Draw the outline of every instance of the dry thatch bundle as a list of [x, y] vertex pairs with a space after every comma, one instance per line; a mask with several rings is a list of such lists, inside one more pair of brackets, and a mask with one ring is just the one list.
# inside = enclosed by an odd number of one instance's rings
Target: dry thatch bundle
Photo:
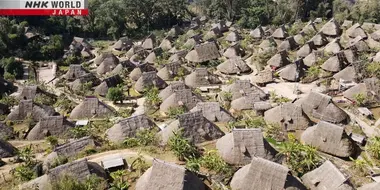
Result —
[[221, 156], [227, 163], [235, 165], [245, 165], [250, 163], [254, 157], [258, 157], [267, 159], [271, 160], [276, 157], [277, 152], [263, 137], [262, 130], [258, 128], [256, 129], [234, 129], [231, 133], [227, 134], [221, 138], [216, 142], [216, 147], [218, 151]]
[[254, 83], [262, 85], [273, 82], [273, 74], [272, 70], [268, 69], [263, 69], [265, 70], [260, 71], [257, 75], [253, 76], [251, 81]]
[[166, 143], [168, 139], [172, 136], [174, 132], [178, 130], [182, 130], [183, 136], [191, 142], [196, 144], [201, 143], [206, 141], [215, 140], [223, 136], [224, 132], [219, 129], [216, 125], [208, 120], [203, 116], [202, 111], [194, 111], [196, 112], [191, 112], [180, 115], [176, 121], [172, 123], [167, 127], [163, 129], [161, 133], [163, 142]]
[[165, 162], [160, 160], [154, 159], [152, 165], [138, 180], [136, 184], [136, 190], [162, 190], [166, 189], [181, 190], [205, 190], [205, 184], [194, 174], [183, 167], [173, 164]]
[[150, 34], [143, 42], [142, 44], [142, 48], [146, 50], [153, 50], [155, 46], [156, 42], [156, 38], [154, 34]]
[[181, 90], [187, 89], [188, 88], [183, 82], [177, 81], [175, 81], [171, 83], [170, 82], [169, 86], [162, 90], [159, 94], [159, 96], [163, 101], [169, 97], [175, 92]]
[[110, 116], [108, 115], [113, 115], [114, 113], [113, 109], [104, 103], [100, 101], [95, 97], [86, 97], [80, 104], [73, 109], [70, 115], [70, 119], [81, 119], [86, 118], [101, 117], [99, 118]]
[[157, 72], [157, 76], [166, 81], [169, 80], [173, 80], [176, 76], [180, 75], [182, 76], [187, 75], [190, 73], [186, 68], [182, 66], [180, 62], [174, 62], [167, 64], [161, 69]]
[[0, 158], [5, 158], [15, 156], [17, 151], [16, 152], [16, 148], [8, 142], [6, 140], [0, 139]]
[[343, 174], [339, 170], [334, 164], [329, 161], [324, 161], [326, 162], [316, 169], [303, 175], [302, 178], [301, 178], [305, 185], [307, 187], [311, 190], [322, 190], [326, 189], [343, 190], [353, 190], [353, 189], [349, 184], [348, 177]]
[[167, 87], [167, 86], [166, 82], [159, 77], [158, 77], [156, 72], [154, 71], [150, 71], [152, 72], [148, 72], [142, 73], [141, 77], [137, 80], [135, 84], [134, 89], [139, 92], [142, 92], [147, 88], [154, 86], [160, 89]]
[[309, 42], [305, 42], [307, 43], [301, 47], [297, 52], [297, 57], [302, 58], [306, 57], [308, 55], [314, 51], [317, 50], [316, 46], [315, 46], [313, 41], [307, 41]]
[[334, 37], [339, 36], [341, 35], [341, 31], [340, 26], [336, 20], [334, 19], [332, 19], [324, 25], [320, 31], [321, 32], [328, 36]]
[[122, 78], [118, 75], [114, 75], [114, 76], [109, 77], [103, 80], [103, 81], [100, 85], [96, 87], [94, 93], [104, 97], [105, 96], [107, 95], [109, 87], [110, 88], [115, 87], [123, 82]]
[[286, 103], [273, 108], [269, 110], [264, 113], [264, 118], [266, 122], [280, 125], [285, 131], [295, 132], [296, 131], [300, 130], [304, 130], [309, 127], [310, 123], [311, 123], [308, 117], [303, 113], [302, 108], [302, 107], [296, 104], [290, 103]]
[[184, 58], [190, 62], [200, 63], [220, 58], [221, 57], [217, 44], [214, 42], [205, 42], [207, 43], [200, 44], [196, 46], [195, 46], [194, 50], [190, 51]]
[[366, 33], [363, 29], [359, 23], [357, 23], [355, 24], [346, 30], [346, 34], [351, 38], [357, 38], [355, 37], [359, 36], [365, 39], [367, 38], [367, 34]]
[[350, 157], [356, 153], [354, 141], [350, 139], [344, 130], [344, 127], [338, 126], [324, 121], [320, 121], [316, 126], [306, 129], [303, 133], [301, 137], [301, 141], [306, 144], [315, 147], [319, 150], [335, 156], [342, 157]]
[[71, 64], [69, 67], [68, 71], [66, 73], [63, 77], [69, 81], [71, 81], [75, 80], [79, 77], [86, 74], [87, 73], [89, 73], [81, 66], [83, 65], [77, 64]]
[[197, 103], [201, 101], [198, 97], [193, 95], [191, 91], [191, 89], [183, 89], [181, 90], [176, 90], [168, 97], [164, 100], [160, 106], [160, 111], [164, 113], [166, 113], [168, 112], [170, 108], [175, 108], [179, 107], [184, 106], [189, 110], [195, 107]]
[[39, 122], [34, 126], [32, 130], [28, 133], [27, 138], [29, 140], [41, 140], [48, 136], [56, 136], [62, 138], [66, 138], [70, 136], [69, 132], [75, 125], [72, 123], [68, 121], [62, 116], [49, 116], [45, 118], [41, 118]]
[[229, 122], [234, 120], [233, 116], [226, 110], [223, 108], [219, 106], [221, 105], [217, 102], [198, 102], [196, 105], [190, 112], [202, 111], [203, 116], [209, 120], [209, 121], [216, 122]]
[[215, 75], [212, 74], [207, 71], [207, 68], [196, 68], [192, 73], [186, 76], [185, 80], [185, 84], [190, 87], [195, 87], [208, 86], [212, 85], [221, 84], [221, 80]]
[[220, 63], [217, 67], [217, 70], [225, 74], [237, 74], [249, 72], [251, 71], [251, 68], [240, 58], [242, 57], [236, 57], [227, 60], [221, 64]]
[[156, 124], [152, 121], [145, 115], [137, 115], [139, 116], [134, 116], [124, 119], [121, 120], [112, 127], [106, 131], [106, 135], [108, 139], [112, 142], [117, 143], [121, 143], [127, 138], [135, 137], [138, 131], [141, 130], [150, 129], [148, 130], [155, 128], [159, 130], [159, 129]]
[[305, 113], [310, 117], [313, 117], [321, 120], [326, 121], [333, 123], [339, 123], [345, 121], [348, 117], [348, 115], [342, 110], [332, 102], [332, 98], [330, 96], [312, 91], [305, 99], [302, 103], [302, 108]]
[[35, 104], [32, 100], [21, 100], [18, 107], [17, 107], [8, 115], [6, 120], [15, 121], [20, 121], [26, 119], [27, 117], [31, 117], [34, 121], [38, 121], [43, 118], [54, 115], [56, 113], [54, 109], [52, 107]]
[[133, 43], [133, 41], [127, 37], [122, 37], [113, 45], [113, 49], [120, 51], [128, 51], [131, 47], [132, 49]]
[[109, 53], [104, 53], [102, 54], [98, 57], [94, 61], [96, 65], [98, 65], [97, 69], [97, 73], [101, 75], [107, 73], [107, 72], [111, 72], [119, 63], [119, 59], [114, 55], [112, 53], [108, 52]]
[[289, 171], [286, 167], [276, 163], [258, 157], [254, 157], [251, 163], [243, 167], [235, 173], [230, 184], [232, 189], [233, 190], [242, 190], [242, 189], [246, 190], [263, 189], [280, 190], [284, 189], [287, 177]]
[[272, 34], [272, 38], [273, 37], [277, 39], [284, 39], [288, 37], [289, 36], [286, 30], [284, 25], [280, 26], [282, 27], [276, 29]]

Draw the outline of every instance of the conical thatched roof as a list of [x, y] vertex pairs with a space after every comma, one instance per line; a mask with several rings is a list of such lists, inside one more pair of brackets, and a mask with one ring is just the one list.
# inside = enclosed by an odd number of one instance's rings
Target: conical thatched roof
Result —
[[231, 42], [236, 42], [240, 40], [241, 38], [241, 37], [237, 31], [232, 31], [226, 36], [225, 40]]
[[0, 122], [0, 139], [6, 140], [12, 138], [14, 136], [13, 131], [14, 133], [13, 127], [10, 127], [5, 124]]
[[174, 37], [178, 37], [178, 36], [183, 34], [183, 30], [177, 25], [175, 25], [175, 27], [174, 25], [168, 33], [168, 36]]
[[251, 31], [250, 31], [249, 35], [253, 37], [254, 38], [258, 38], [256, 39], [263, 38], [265, 35], [265, 33], [262, 27], [260, 26], [257, 27], [257, 28]]
[[366, 95], [367, 93], [367, 89], [365, 84], [364, 83], [360, 83], [348, 89], [344, 92], [343, 91], [343, 96], [348, 99], [354, 101], [355, 101], [355, 96], [359, 94], [361, 94]]
[[282, 25], [282, 26], [278, 28], [272, 33], [272, 37], [276, 38], [277, 39], [284, 39], [288, 37], [288, 34], [286, 30], [284, 25]]
[[128, 71], [129, 72], [133, 70], [135, 67], [136, 69], [136, 65], [129, 60], [128, 59], [126, 60], [120, 60], [120, 64], [119, 64], [112, 70], [110, 74], [113, 75], [123, 75], [125, 74], [124, 71]]
[[97, 69], [97, 73], [101, 75], [111, 71], [119, 64], [119, 60], [116, 56], [111, 53], [103, 53], [103, 54], [95, 59], [95, 64], [98, 65]]
[[162, 130], [162, 139], [164, 143], [172, 136], [174, 132], [178, 130], [182, 130], [183, 136], [191, 142], [196, 144], [201, 143], [207, 141], [214, 140], [218, 139], [224, 135], [223, 131], [222, 131], [214, 124], [208, 120], [203, 116], [202, 111], [197, 111], [195, 112], [191, 112], [180, 115], [177, 122], [173, 122], [167, 127]]
[[380, 41], [380, 30], [378, 30], [376, 31], [371, 34], [371, 38], [377, 41]]
[[217, 70], [225, 74], [237, 74], [249, 72], [251, 71], [251, 68], [240, 58], [242, 57], [236, 57], [227, 60], [221, 64], [220, 63], [217, 67]]
[[323, 33], [319, 33], [317, 34], [311, 39], [313, 42], [315, 46], [320, 47], [324, 46], [329, 43], [328, 39], [326, 37]]
[[184, 106], [189, 110], [195, 107], [197, 103], [201, 101], [198, 97], [193, 95], [191, 91], [191, 89], [183, 89], [179, 90], [180, 89], [176, 90], [169, 96], [165, 99], [163, 101], [161, 105], [160, 106], [160, 111], [164, 113], [168, 112], [170, 108], [175, 108], [177, 107]]
[[273, 67], [274, 67], [278, 68], [286, 65], [290, 63], [290, 61], [288, 59], [287, 52], [285, 51], [280, 51], [280, 52], [276, 54], [267, 61], [267, 64]]
[[70, 88], [72, 91], [77, 92], [82, 91], [82, 84], [89, 82], [93, 83], [92, 84], [92, 86], [97, 85], [101, 83], [100, 79], [99, 79], [94, 75], [92, 73], [88, 73], [79, 77], [74, 81], [70, 84], [69, 83]]
[[136, 137], [137, 132], [140, 130], [148, 129], [152, 129], [154, 128], [158, 129], [157, 132], [159, 131], [159, 129], [156, 124], [152, 121], [145, 115], [137, 115], [139, 116], [134, 116], [121, 120], [112, 127], [106, 131], [106, 135], [111, 142], [117, 143], [121, 143], [127, 138]]
[[84, 47], [88, 49], [92, 49], [93, 48], [89, 42], [84, 38], [76, 37], [74, 37], [72, 43], [79, 43]]
[[231, 133], [227, 134], [221, 138], [216, 142], [216, 147], [218, 151], [221, 156], [227, 163], [235, 165], [245, 165], [250, 163], [254, 157], [258, 157], [267, 159], [271, 160], [276, 156], [277, 152], [263, 137], [262, 130], [258, 128], [256, 129], [234, 129]]
[[344, 60], [350, 64], [351, 64], [355, 63], [358, 59], [358, 55], [356, 51], [351, 49], [347, 49], [343, 51], [344, 53], [345, 58]]
[[257, 75], [253, 76], [251, 81], [254, 83], [259, 84], [266, 84], [272, 82], [273, 82], [273, 74], [272, 70], [268, 69], [263, 69], [265, 70], [260, 71]]
[[262, 90], [258, 87], [251, 84], [249, 80], [236, 80], [234, 83], [228, 86], [227, 87], [227, 88], [222, 91], [227, 92], [233, 93], [232, 94], [232, 100], [234, 100], [252, 93], [254, 94], [258, 94], [259, 98], [262, 99], [266, 97], [267, 96], [263, 90]]
[[175, 92], [179, 90], [183, 90], [187, 88], [188, 88], [183, 82], [177, 81], [175, 81], [171, 83], [164, 89], [159, 93], [159, 97], [163, 100], [164, 100], [174, 93]]
[[227, 26], [225, 21], [220, 21], [214, 24], [212, 24], [212, 27], [218, 27], [221, 32], [223, 33], [228, 31], [229, 30], [228, 26]]
[[208, 72], [206, 68], [196, 68], [192, 73], [186, 76], [185, 80], [185, 84], [190, 87], [194, 87], [207, 86], [211, 85], [220, 84], [221, 82], [218, 77]]
[[289, 36], [291, 37], [287, 37], [283, 42], [281, 42], [277, 48], [278, 51], [281, 51], [286, 50], [287, 51], [296, 49], [299, 45], [298, 45], [293, 36]]
[[113, 115], [114, 111], [107, 105], [100, 101], [95, 97], [86, 97], [80, 104], [73, 109], [70, 115], [70, 119], [80, 119], [87, 118], [100, 117], [105, 117], [109, 115]]
[[72, 123], [68, 121], [62, 116], [50, 116], [45, 118], [41, 118], [39, 122], [34, 126], [32, 130], [28, 133], [27, 138], [29, 140], [41, 140], [48, 136], [56, 136], [61, 138], [65, 138], [70, 137], [70, 131], [75, 125]]
[[38, 87], [37, 85], [33, 85], [31, 86], [27, 86], [23, 87], [22, 91], [21, 92], [18, 97], [18, 99], [23, 100], [34, 99], [36, 96], [38, 91], [41, 92], [41, 91]]
[[195, 46], [194, 50], [190, 51], [186, 56], [185, 59], [191, 62], [199, 63], [215, 59], [218, 59], [220, 56], [219, 50], [215, 42], [205, 42], [207, 43], [200, 44], [196, 46]]
[[143, 42], [142, 45], [143, 49], [148, 50], [153, 50], [155, 46], [156, 40], [156, 38], [154, 34], [150, 34]]
[[343, 49], [339, 41], [341, 39], [337, 38], [333, 40], [325, 46], [324, 51], [328, 54], [335, 54], [339, 52]]
[[173, 48], [172, 43], [169, 39], [165, 38], [166, 39], [163, 39], [159, 46], [161, 48], [163, 49], [161, 50], [167, 51]]
[[209, 120], [209, 121], [216, 122], [226, 122], [233, 121], [234, 119], [232, 115], [227, 111], [223, 108], [222, 108], [218, 102], [198, 102], [196, 105], [190, 112], [202, 111], [203, 116]]
[[337, 167], [330, 161], [324, 161], [326, 162], [316, 169], [305, 174], [301, 178], [305, 185], [307, 187], [311, 190], [321, 190], [325, 189], [344, 190], [353, 190], [353, 189], [349, 184], [348, 177], [341, 173]]
[[133, 45], [133, 44], [132, 40], [127, 37], [123, 37], [119, 39], [113, 46], [113, 47], [115, 50], [124, 51], [128, 51]]
[[107, 95], [109, 88], [114, 87], [118, 86], [117, 85], [122, 83], [123, 81], [119, 75], [116, 75], [112, 76], [103, 80], [103, 81], [100, 85], [96, 87], [94, 93], [104, 97], [105, 96]]
[[310, 67], [317, 63], [317, 62], [320, 58], [320, 53], [316, 52], [312, 52], [303, 59], [303, 62], [305, 66]]
[[16, 148], [8, 142], [6, 140], [0, 139], [0, 158], [2, 158], [11, 157], [16, 155]]
[[297, 52], [297, 57], [301, 58], [305, 57], [311, 53], [315, 50], [316, 50], [316, 46], [315, 46], [313, 41], [307, 41], [309, 42], [305, 42], [307, 43], [301, 47]]
[[152, 165], [138, 180], [136, 184], [136, 190], [164, 190], [168, 189], [177, 190], [206, 190], [205, 185], [196, 175], [189, 171], [184, 168], [184, 167], [162, 161], [154, 159]]
[[328, 36], [331, 36], [335, 37], [336, 36], [340, 36], [341, 32], [340, 26], [336, 20], [334, 19], [332, 19], [324, 25], [320, 31], [321, 32]]
[[348, 115], [342, 110], [332, 102], [332, 98], [330, 96], [312, 91], [305, 99], [302, 103], [302, 108], [305, 113], [310, 117], [313, 117], [321, 120], [326, 121], [333, 123], [339, 123], [347, 119]]
[[308, 33], [313, 33], [317, 32], [317, 29], [314, 22], [312, 21], [311, 21], [307, 23], [303, 28], [301, 32]]
[[344, 20], [343, 25], [342, 23], [342, 28], [348, 29], [349, 28], [353, 25], [353, 21], [351, 20]]
[[357, 23], [355, 24], [346, 30], [346, 34], [351, 38], [357, 38], [355, 37], [359, 36], [365, 39], [366, 37], [367, 39], [367, 35], [366, 33], [360, 25], [361, 24]]
[[291, 103], [286, 103], [279, 106], [273, 108], [269, 110], [264, 113], [264, 118], [266, 122], [270, 123], [274, 123], [280, 125], [284, 130], [288, 131], [292, 131], [303, 130], [307, 128], [309, 126], [310, 122], [309, 118], [303, 113], [302, 108], [301, 106]]
[[68, 80], [71, 81], [75, 80], [79, 77], [87, 73], [89, 73], [81, 66], [83, 65], [77, 64], [71, 64], [69, 67], [68, 71], [66, 73], [63, 77]]
[[348, 99], [352, 101], [356, 101], [356, 99], [355, 97], [359, 94], [361, 94], [367, 96], [367, 98], [371, 98], [375, 100], [375, 101], [379, 101], [380, 99], [380, 86], [379, 79], [375, 78], [366, 78], [368, 79], [364, 79], [363, 83], [360, 83], [350, 88], [344, 92], [343, 91], [343, 96]]
[[351, 140], [345, 132], [343, 127], [332, 124], [324, 121], [320, 121], [316, 126], [306, 129], [303, 133], [301, 137], [301, 141], [306, 144], [316, 148], [321, 151], [335, 156], [342, 157], [349, 157], [355, 154], [356, 150], [355, 151], [354, 141]]
[[223, 34], [219, 29], [218, 27], [214, 27], [211, 29], [205, 34], [203, 39], [214, 39], [219, 38], [223, 36]]
[[362, 28], [364, 29], [362, 30], [369, 31], [375, 29], [375, 23], [368, 22], [364, 22], [361, 27]]
[[263, 93], [260, 88], [260, 90], [255, 90], [248, 94], [243, 94], [243, 96], [239, 98], [231, 100], [231, 109], [239, 111], [244, 110], [249, 110], [254, 109], [255, 103], [260, 102], [266, 99], [266, 94], [263, 94]]
[[365, 52], [369, 51], [369, 47], [362, 37], [360, 36], [355, 37], [357, 38], [352, 39], [348, 42], [348, 46], [351, 48], [355, 48], [357, 50], [355, 51], [361, 52]]
[[156, 72], [154, 71], [150, 71], [152, 72], [148, 72], [142, 73], [141, 77], [137, 80], [135, 84], [134, 89], [139, 92], [143, 92], [145, 89], [146, 88], [153, 86], [154, 86], [160, 89], [167, 87], [167, 86], [166, 82], [159, 77], [158, 77]]
[[232, 190], [250, 190], [261, 189], [282, 190], [284, 189], [289, 169], [279, 164], [258, 157], [254, 157], [251, 163], [245, 166], [239, 170], [235, 173], [230, 184]]
[[161, 69], [157, 72], [157, 76], [166, 81], [169, 80], [174, 80], [172, 79], [180, 74], [182, 76], [187, 75], [190, 73], [185, 67], [181, 66], [180, 62], [173, 62], [168, 64], [167, 64]]
[[272, 48], [277, 47], [277, 45], [273, 38], [274, 37], [268, 37], [259, 44], [259, 48], [260, 48], [264, 50], [266, 50]]
[[339, 72], [333, 75], [334, 79], [336, 79], [338, 82], [341, 78], [342, 79], [346, 81], [355, 81], [356, 79], [356, 72], [354, 67], [353, 66], [349, 66]]
[[34, 121], [38, 121], [43, 118], [54, 115], [56, 113], [54, 109], [54, 108], [47, 106], [43, 106], [36, 104], [31, 100], [21, 100], [18, 106], [8, 115], [6, 120], [16, 121], [20, 121], [26, 119], [30, 114], [30, 116]]
[[224, 57], [231, 59], [231, 58], [242, 57], [245, 55], [245, 51], [244, 50], [238, 43], [235, 43], [233, 44], [229, 47], [227, 48], [223, 54]]
[[366, 184], [358, 188], [357, 190], [375, 190], [380, 189], [380, 182], [374, 182], [372, 183]]
[[345, 66], [345, 62], [344, 61], [345, 58], [343, 52], [342, 53], [331, 57], [324, 62], [321, 66], [321, 68], [327, 71], [334, 72], [338, 72], [342, 70]]
[[376, 41], [370, 37], [368, 37], [366, 41], [366, 42], [368, 46], [371, 50], [378, 50], [380, 47], [380, 42]]
[[280, 71], [279, 76], [283, 79], [287, 80], [288, 81], [293, 81], [295, 82], [300, 80], [304, 75], [305, 74], [303, 68], [303, 64], [302, 60], [297, 60], [294, 64], [290, 64], [286, 66], [285, 67], [285, 68]]
[[135, 67], [137, 68], [135, 68], [130, 72], [129, 77], [134, 81], [136, 81], [141, 77], [142, 73], [147, 72], [157, 71], [156, 70], [156, 68], [151, 65], [147, 63], [143, 63], [145, 64], [140, 64]]

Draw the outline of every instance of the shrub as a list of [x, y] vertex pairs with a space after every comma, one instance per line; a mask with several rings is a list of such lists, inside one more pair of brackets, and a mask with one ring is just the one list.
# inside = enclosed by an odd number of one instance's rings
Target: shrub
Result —
[[368, 64], [366, 68], [367, 73], [368, 71], [369, 77], [375, 77], [380, 78], [380, 63], [370, 63], [372, 64]]
[[117, 86], [119, 87], [112, 87], [108, 89], [108, 92], [106, 97], [111, 101], [113, 101], [115, 104], [117, 101], [121, 101], [119, 102], [123, 103], [124, 97], [124, 95], [123, 90], [121, 86]]
[[351, 167], [353, 169], [359, 173], [361, 174], [359, 175], [365, 176], [370, 173], [369, 168], [371, 165], [372, 167], [372, 164], [368, 159], [367, 157], [363, 156], [360, 158], [356, 159], [356, 160], [350, 157], [350, 159], [353, 163]]
[[67, 157], [59, 156], [58, 157], [54, 159], [51, 165], [51, 168], [54, 168], [61, 165], [68, 163], [68, 159]]
[[158, 143], [157, 132], [158, 132], [157, 129], [153, 128], [154, 129], [144, 129], [137, 131], [135, 139], [134, 137], [130, 138], [126, 138], [122, 143], [128, 147], [144, 146], [148, 146], [155, 145]]
[[232, 174], [232, 168], [221, 158], [216, 150], [209, 150], [211, 151], [207, 151], [205, 155], [201, 158], [201, 165], [206, 168], [215, 172], [219, 174], [221, 173], [224, 174]]
[[380, 159], [380, 137], [374, 137], [370, 138], [366, 147], [366, 150], [373, 156], [377, 159]]
[[132, 170], [137, 171], [139, 177], [140, 176], [144, 173], [142, 172], [145, 172], [149, 167], [149, 166], [145, 160], [145, 159], [140, 153], [139, 151], [138, 156], [138, 157], [132, 161], [131, 166]]
[[199, 172], [201, 165], [201, 160], [197, 158], [185, 158], [186, 162], [186, 167], [188, 170], [197, 173], [195, 172]]
[[178, 116], [183, 114], [186, 113], [186, 107], [184, 106], [180, 106], [178, 107], [170, 107], [168, 110], [168, 116], [173, 119], [176, 119]]
[[16, 79], [16, 77], [12, 74], [8, 72], [5, 72], [4, 77], [5, 80], [11, 81], [15, 81]]
[[0, 103], [4, 104], [8, 106], [12, 107], [19, 104], [19, 100], [14, 97], [15, 96], [4, 96], [0, 99]]
[[49, 136], [44, 139], [49, 143], [52, 148], [56, 147], [58, 144], [58, 138], [55, 136]]
[[0, 60], [0, 68], [3, 68], [4, 72], [9, 74], [8, 76], [12, 75], [16, 78], [19, 79], [23, 77], [24, 72], [22, 63], [16, 60], [14, 57], [9, 57], [11, 58], [4, 58]]
[[355, 102], [358, 104], [356, 105], [363, 106], [367, 103], [367, 96], [365, 94], [359, 93], [360, 94], [355, 94], [354, 96]]
[[127, 173], [125, 170], [119, 170], [115, 172], [112, 172], [110, 175], [113, 181], [110, 185], [112, 187], [109, 189], [114, 190], [129, 190], [127, 189], [131, 186], [130, 185], [126, 179], [125, 180]]
[[145, 90], [144, 98], [145, 96], [145, 101], [148, 106], [152, 106], [154, 107], [158, 106], [161, 102], [162, 104], [162, 100], [159, 96], [159, 89], [156, 87], [152, 87]]
[[197, 147], [186, 139], [184, 137], [181, 131], [176, 131], [178, 132], [173, 132], [173, 136], [170, 137], [168, 142], [168, 146], [170, 150], [174, 152], [174, 153], [180, 161], [184, 161], [187, 158], [194, 158], [199, 156], [199, 154], [197, 150]]
[[88, 127], [86, 126], [82, 127], [75, 127], [70, 129], [70, 133], [72, 134], [74, 138], [81, 138], [89, 135], [90, 133], [90, 131]]
[[10, 172], [11, 173], [13, 177], [22, 182], [30, 181], [31, 180], [37, 177], [31, 166], [29, 166], [25, 164], [22, 164], [12, 169]]
[[258, 128], [265, 127], [266, 125], [266, 123], [263, 117], [256, 117], [252, 118], [249, 118], [244, 120], [244, 122], [247, 128]]
[[107, 185], [106, 181], [103, 179], [99, 177], [94, 174], [92, 174], [84, 181], [79, 181], [78, 179], [73, 177], [69, 175], [65, 175], [59, 178], [59, 180], [52, 183], [51, 185], [51, 189], [68, 190], [101, 190], [106, 189]]
[[281, 104], [283, 103], [290, 102], [290, 99], [289, 99], [285, 97], [279, 96], [273, 91], [271, 91], [270, 94], [270, 100], [273, 102]]

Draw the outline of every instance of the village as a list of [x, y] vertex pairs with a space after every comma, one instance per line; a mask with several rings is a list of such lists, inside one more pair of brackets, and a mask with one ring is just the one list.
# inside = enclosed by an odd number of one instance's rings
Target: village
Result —
[[[0, 189], [113, 189], [160, 190], [179, 189], [286, 190], [380, 190], [380, 24], [366, 22], [362, 24], [347, 20], [341, 23], [334, 19], [317, 19], [278, 26], [259, 26], [252, 30], [240, 28], [232, 22], [204, 17], [193, 17], [188, 23], [180, 26], [174, 25], [171, 29], [159, 34], [152, 33], [137, 41], [123, 36], [117, 41], [98, 41], [75, 36], [63, 56], [70, 64], [51, 62], [34, 62], [35, 67], [25, 67], [23, 79], [12, 80], [0, 79], [0, 95], [7, 100], [0, 103], [0, 160]], [[30, 39], [42, 37], [28, 27], [24, 33]], [[78, 55], [84, 60], [80, 64], [73, 60]], [[25, 66], [29, 61], [18, 58]]]

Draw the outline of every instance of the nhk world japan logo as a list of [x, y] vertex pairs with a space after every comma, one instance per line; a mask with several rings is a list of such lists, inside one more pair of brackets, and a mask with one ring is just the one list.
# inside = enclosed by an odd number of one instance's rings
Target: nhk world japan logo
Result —
[[11, 15], [18, 16], [16, 15], [28, 16], [39, 15], [44, 16], [42, 15], [51, 16], [75, 16], [88, 15], [88, 0], [0, 0], [0, 15]]

